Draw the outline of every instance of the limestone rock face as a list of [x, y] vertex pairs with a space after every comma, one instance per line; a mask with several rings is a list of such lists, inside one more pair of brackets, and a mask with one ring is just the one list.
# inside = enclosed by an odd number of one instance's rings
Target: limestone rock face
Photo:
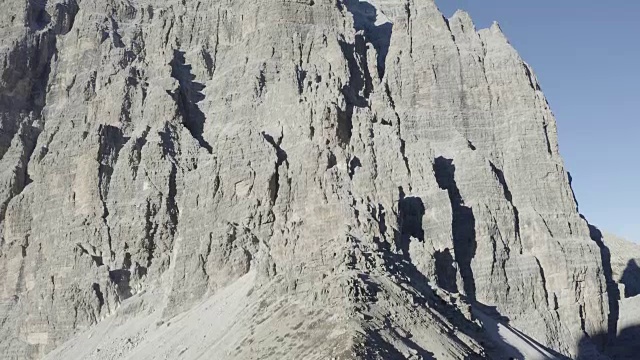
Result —
[[596, 239], [600, 242], [604, 253], [603, 260], [604, 264], [610, 263], [611, 275], [605, 274], [605, 276], [610, 277], [609, 297], [613, 315], [612, 328], [609, 334], [609, 344], [605, 350], [606, 354], [615, 359], [632, 359], [637, 358], [640, 348], [640, 344], [637, 340], [640, 336], [640, 286], [640, 245], [622, 239], [610, 234], [602, 234], [596, 229], [592, 227]]
[[446, 20], [431, 0], [261, 0], [157, 0], [4, 0], [0, 19], [0, 354], [9, 359], [62, 358], [223, 358], [227, 359], [482, 358], [519, 350], [493, 334], [497, 324], [550, 357], [579, 356], [582, 346], [597, 351], [607, 345], [606, 333], [611, 327], [609, 281], [601, 250], [579, 212], [558, 150], [555, 120], [532, 70], [510, 45], [497, 24], [479, 32], [463, 11]]

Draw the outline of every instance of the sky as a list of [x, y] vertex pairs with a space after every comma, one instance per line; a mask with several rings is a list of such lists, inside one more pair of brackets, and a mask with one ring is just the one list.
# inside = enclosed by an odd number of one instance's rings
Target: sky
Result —
[[477, 29], [484, 28], [497, 21], [513, 46], [517, 49], [524, 60], [532, 66], [555, 115], [558, 125], [560, 149], [567, 169], [573, 177], [573, 186], [579, 205], [580, 212], [594, 225], [603, 230], [640, 243], [640, 0], [538, 0], [534, 1], [512, 0], [435, 0], [441, 11], [449, 18], [458, 8], [467, 11], [473, 18]]

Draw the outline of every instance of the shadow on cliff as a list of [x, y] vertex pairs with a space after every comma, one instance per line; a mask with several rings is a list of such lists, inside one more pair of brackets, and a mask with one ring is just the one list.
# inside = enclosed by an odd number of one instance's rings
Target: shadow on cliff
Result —
[[517, 341], [523, 345], [541, 352], [543, 351], [552, 356], [553, 359], [560, 360], [568, 359], [567, 357], [543, 345], [514, 327], [511, 327], [509, 318], [500, 314], [497, 308], [493, 306], [488, 306], [475, 301], [473, 308], [473, 313], [476, 319], [481, 321], [485, 334], [491, 342], [491, 346], [487, 346], [487, 344], [483, 344], [491, 359], [526, 359], [523, 353], [517, 348], [505, 341], [505, 336], [501, 331], [505, 331], [509, 333], [513, 341]]
[[[403, 249], [408, 249], [409, 237], [404, 235], [401, 229], [395, 232], [396, 244], [401, 252], [397, 253], [392, 250], [389, 242], [375, 238], [374, 240], [378, 250], [385, 260], [386, 271], [395, 277], [397, 281], [408, 285], [416, 290], [419, 296], [412, 296], [414, 305], [434, 309], [458, 326], [456, 330], [474, 339], [477, 335], [477, 325], [468, 321], [458, 308], [436, 295], [430, 286], [428, 278], [413, 264], [408, 253]], [[375, 349], [386, 359], [406, 359], [404, 355], [398, 352], [395, 346], [387, 341], [377, 332], [370, 330], [368, 334], [367, 347]], [[385, 328], [390, 331], [410, 348], [414, 350], [416, 355], [425, 360], [435, 359], [434, 354], [415, 343], [410, 337], [401, 335], [394, 330], [390, 323], [385, 323]], [[421, 198], [410, 198], [407, 203], [417, 207], [418, 213], [422, 202]], [[373, 288], [378, 288], [378, 285], [371, 282], [367, 277], [363, 277], [363, 281]], [[398, 222], [407, 224], [406, 220], [401, 219], [402, 215], [400, 212]], [[474, 356], [468, 359], [476, 359]], [[405, 203], [404, 207], [410, 206]]]
[[353, 15], [354, 23], [354, 27], [356, 31], [363, 31], [366, 42], [371, 43], [376, 51], [377, 57], [376, 61], [378, 73], [381, 80], [384, 76], [386, 62], [386, 58], [389, 50], [393, 24], [387, 20], [381, 12], [369, 2], [357, 0], [345, 0], [344, 4], [348, 11]]
[[627, 298], [636, 296], [640, 294], [640, 268], [637, 263], [635, 259], [630, 259], [621, 277], [620, 282], [625, 285], [625, 290], [624, 297]]
[[597, 227], [589, 224], [590, 237], [598, 246], [600, 250], [601, 260], [606, 283], [607, 294], [609, 307], [608, 322], [608, 332], [605, 334], [600, 334], [591, 338], [591, 340], [599, 350], [603, 349], [613, 341], [616, 333], [619, 316], [619, 308], [620, 292], [617, 284], [613, 278], [613, 275], [611, 263], [611, 254], [609, 248], [605, 245], [602, 233]]
[[[425, 213], [425, 205], [420, 197], [406, 196], [401, 186], [399, 192], [399, 207], [397, 215], [398, 230], [393, 229], [393, 240], [395, 244], [395, 249], [391, 247], [391, 242], [377, 237], [373, 239], [379, 253], [384, 260], [385, 271], [391, 275], [398, 283], [407, 285], [401, 287], [405, 289], [410, 287], [416, 290], [409, 292], [414, 305], [434, 309], [458, 326], [456, 330], [473, 338], [478, 332], [477, 324], [469, 322], [456, 306], [446, 301], [435, 294], [429, 283], [429, 279], [415, 266], [410, 257], [409, 251], [410, 241], [424, 241], [423, 217]], [[377, 329], [366, 329], [366, 358], [381, 356], [386, 359], [406, 359], [406, 355], [399, 352], [396, 346], [387, 340]], [[419, 358], [427, 360], [435, 359], [435, 354], [423, 348], [412, 340], [410, 336], [397, 332], [387, 317], [384, 326], [385, 330], [389, 331], [395, 338], [399, 339]], [[373, 296], [376, 296], [381, 287], [366, 274], [361, 274], [360, 279], [366, 283]], [[381, 234], [386, 234], [387, 228], [384, 208], [379, 204], [379, 214], [377, 219]], [[474, 360], [479, 357], [469, 357]]]
[[178, 108], [183, 118], [183, 125], [189, 130], [191, 134], [198, 142], [200, 146], [204, 148], [210, 153], [212, 153], [212, 148], [208, 142], [203, 138], [204, 125], [206, 120], [206, 116], [199, 108], [197, 104], [205, 98], [203, 92], [205, 85], [201, 83], [195, 82], [195, 76], [191, 72], [193, 66], [186, 64], [185, 53], [174, 49], [174, 56], [170, 64], [172, 71], [171, 76], [177, 80], [179, 84], [178, 90], [174, 93], [169, 93], [178, 104]]
[[455, 260], [449, 249], [446, 249], [442, 251], [436, 251], [434, 254], [434, 258], [436, 274], [436, 284], [441, 288], [452, 293], [458, 293], [459, 291], [457, 284], [457, 268], [455, 264]]
[[589, 224], [590, 236], [600, 249], [601, 259], [606, 282], [609, 307], [608, 324], [608, 332], [590, 336], [585, 335], [579, 342], [578, 359], [592, 359], [604, 356], [614, 359], [638, 359], [640, 352], [640, 325], [628, 327], [618, 332], [620, 316], [620, 299], [632, 297], [640, 294], [640, 268], [634, 259], [630, 260], [622, 275], [621, 283], [625, 285], [625, 293], [621, 295], [618, 285], [614, 279], [611, 263], [611, 253], [605, 242], [601, 231], [596, 227]]
[[399, 219], [400, 234], [402, 238], [399, 243], [400, 247], [404, 254], [408, 254], [408, 247], [411, 236], [420, 241], [424, 241], [423, 218], [425, 211], [425, 205], [420, 197], [406, 196], [402, 188], [399, 188]]
[[[611, 301], [616, 300], [616, 304], [615, 308], [617, 313], [616, 323], [617, 327], [613, 329], [609, 329], [608, 333], [598, 334], [592, 337], [586, 336], [579, 342], [579, 359], [592, 359], [603, 354], [608, 357], [615, 360], [628, 360], [640, 358], [640, 324], [627, 327], [618, 331], [619, 321], [625, 319], [620, 317], [619, 300], [634, 297], [640, 295], [640, 268], [635, 260], [631, 259], [628, 263], [622, 275], [620, 283], [625, 284], [625, 292], [623, 297], [620, 293], [616, 283], [616, 291], [609, 295]], [[602, 347], [598, 347], [598, 339], [607, 339], [606, 344]], [[597, 235], [601, 233], [596, 228], [590, 225], [593, 234]]]
[[[47, 103], [47, 98], [52, 68], [52, 61], [57, 54], [58, 36], [64, 36], [69, 32], [79, 8], [75, 0], [70, 0], [56, 5], [56, 12], [53, 18], [46, 10], [46, 1], [29, 1], [24, 3], [25, 19], [25, 31], [20, 42], [12, 45], [2, 71], [2, 81], [0, 81], [0, 110], [3, 114], [0, 120], [0, 158], [2, 160], [17, 136], [25, 149], [20, 156], [24, 159], [15, 169], [12, 181], [10, 196], [0, 201], [0, 221], [4, 219], [6, 207], [11, 199], [21, 193], [27, 185], [32, 182], [28, 172], [29, 163], [41, 132], [37, 119], [41, 120], [43, 110]], [[43, 152], [39, 160], [47, 154]], [[41, 147], [41, 152], [47, 150]]]
[[[376, 51], [376, 65], [379, 81], [384, 77], [386, 59], [389, 49], [393, 25], [386, 18], [376, 7], [366, 1], [354, 0], [337, 1], [337, 5], [342, 11], [343, 7], [353, 16], [354, 26], [356, 33], [352, 43], [343, 37], [339, 41], [340, 47], [349, 69], [349, 77], [347, 83], [343, 85], [341, 91], [345, 97], [346, 105], [344, 109], [338, 107], [338, 117], [337, 136], [341, 146], [346, 147], [350, 142], [353, 125], [352, 120], [355, 108], [365, 108], [369, 106], [369, 97], [374, 87], [373, 77], [369, 70], [368, 49], [370, 44]], [[299, 92], [303, 91], [299, 81], [306, 76], [306, 72], [302, 71], [298, 76], [299, 82]]]
[[[393, 233], [398, 253], [392, 251], [388, 242], [380, 239], [374, 239], [387, 264], [394, 264], [386, 269], [400, 281], [411, 285], [422, 296], [413, 298], [414, 303], [433, 309], [447, 318], [459, 331], [476, 340], [485, 349], [487, 358], [504, 359], [525, 359], [520, 349], [505, 341], [501, 334], [506, 328], [520, 342], [536, 349], [543, 349], [558, 359], [567, 359], [563, 356], [544, 346], [525, 334], [510, 326], [508, 318], [499, 313], [496, 307], [487, 306], [478, 302], [475, 298], [475, 284], [471, 267], [471, 260], [475, 254], [476, 245], [475, 218], [471, 208], [465, 206], [455, 180], [455, 167], [452, 160], [441, 157], [435, 160], [434, 167], [439, 186], [448, 191], [451, 202], [453, 217], [452, 222], [455, 251], [446, 250], [435, 253], [435, 281], [438, 287], [453, 294], [459, 292], [456, 279], [457, 268], [460, 268], [466, 295], [462, 296], [463, 302], [458, 304], [435, 293], [431, 287], [429, 279], [414, 265], [409, 252], [411, 241], [425, 241], [425, 233], [422, 222], [427, 208], [422, 199], [416, 196], [407, 196], [400, 186], [399, 191], [399, 204], [397, 218], [399, 229]], [[369, 333], [368, 345], [383, 353], [387, 359], [402, 358], [395, 347], [378, 334]], [[424, 359], [433, 359], [434, 354], [420, 347], [409, 339], [396, 334], [406, 344]], [[462, 303], [469, 304], [475, 318], [481, 320], [481, 325], [470, 320], [460, 307]], [[385, 218], [381, 215], [379, 219], [381, 234], [387, 229]], [[380, 289], [366, 277], [363, 280], [375, 289]], [[388, 330], [393, 330], [391, 324], [384, 324]], [[454, 260], [454, 253], [458, 258]]]
[[579, 360], [604, 359], [623, 360], [636, 360], [640, 358], [640, 325], [636, 325], [624, 329], [612, 336], [609, 334], [599, 334], [594, 337], [610, 337], [610, 342], [605, 349], [601, 349], [594, 345], [593, 337], [584, 336], [579, 343], [579, 348], [577, 358]]
[[[475, 229], [476, 221], [473, 209], [465, 204], [456, 181], [456, 167], [452, 159], [439, 157], [434, 160], [433, 168], [437, 182], [440, 188], [448, 192], [452, 213], [452, 232], [454, 251], [453, 257], [449, 250], [434, 253], [437, 281], [438, 286], [445, 290], [452, 292], [458, 292], [456, 281], [456, 262], [462, 279], [464, 293], [467, 299], [472, 306], [474, 316], [481, 321], [485, 338], [482, 344], [490, 358], [501, 359], [524, 359], [524, 354], [516, 347], [505, 341], [500, 331], [508, 331], [521, 342], [534, 349], [541, 349], [558, 359], [567, 359], [564, 356], [544, 346], [532, 338], [509, 325], [510, 319], [500, 313], [496, 307], [483, 304], [477, 301], [475, 280], [471, 263], [476, 254], [477, 244], [477, 235]], [[511, 202], [511, 194], [500, 170], [494, 167], [496, 174], [501, 180], [505, 193], [505, 197]], [[516, 224], [520, 223], [517, 211], [514, 206]]]
[[[378, 357], [383, 359], [398, 360], [406, 359], [406, 356], [399, 351], [379, 333], [375, 331], [367, 331], [366, 343], [366, 347], [365, 351], [369, 351], [371, 353], [365, 353], [365, 358], [374, 358]], [[403, 341], [408, 342], [409, 345], [424, 360], [436, 360], [433, 356], [434, 354], [418, 347], [406, 337]]]
[[[379, 248], [386, 258], [386, 262], [395, 265], [387, 270], [403, 281], [409, 284], [423, 296], [414, 298], [414, 302], [433, 309], [444, 316], [456, 326], [457, 330], [476, 340], [486, 350], [488, 358], [501, 359], [524, 359], [524, 355], [516, 348], [503, 340], [500, 334], [500, 325], [507, 327], [519, 338], [533, 347], [543, 348], [554, 353], [532, 339], [509, 326], [509, 319], [498, 312], [497, 308], [484, 305], [467, 296], [462, 296], [473, 308], [474, 317], [481, 319], [481, 326], [470, 321], [455, 304], [435, 293], [429, 284], [429, 279], [414, 265], [409, 253], [410, 241], [426, 241], [423, 225], [423, 217], [426, 211], [424, 202], [420, 197], [406, 196], [402, 188], [399, 188], [399, 204], [398, 221], [399, 229], [395, 234], [396, 246], [400, 253], [394, 253], [386, 241], [377, 241]], [[456, 278], [457, 269], [455, 265], [456, 261], [449, 249], [434, 254], [436, 268], [435, 281], [438, 287], [451, 293], [458, 293]], [[404, 358], [395, 353], [395, 348], [381, 337], [370, 334], [370, 345], [383, 352], [386, 359]], [[413, 349], [424, 359], [434, 359], [433, 355], [407, 338], [403, 338], [404, 342]], [[468, 231], [468, 226], [475, 226], [475, 221], [467, 217], [472, 222], [466, 225], [467, 229], [466, 237], [476, 233]], [[391, 324], [385, 324], [387, 329], [392, 329]], [[457, 226], [461, 225], [462, 221], [458, 219]], [[456, 231], [459, 240], [463, 237]], [[384, 218], [380, 218], [381, 224], [384, 224]], [[564, 359], [559, 353], [557, 359]], [[452, 189], [457, 189], [454, 184]], [[462, 214], [467, 214], [463, 209]]]
[[441, 189], [447, 190], [451, 202], [452, 218], [452, 230], [455, 259], [460, 269], [460, 273], [463, 281], [464, 293], [472, 302], [476, 301], [476, 290], [474, 277], [471, 265], [471, 262], [475, 255], [477, 245], [475, 227], [475, 218], [472, 208], [465, 205], [455, 179], [455, 173], [456, 169], [452, 159], [447, 159], [443, 157], [437, 157], [434, 162], [433, 167], [437, 183]]

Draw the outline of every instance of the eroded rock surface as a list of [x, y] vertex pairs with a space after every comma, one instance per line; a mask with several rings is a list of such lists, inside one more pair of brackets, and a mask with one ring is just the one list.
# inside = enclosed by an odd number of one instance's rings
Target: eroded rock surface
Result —
[[596, 352], [605, 346], [611, 324], [609, 280], [600, 247], [580, 215], [558, 149], [555, 121], [533, 72], [510, 45], [497, 24], [478, 32], [464, 11], [446, 20], [431, 0], [296, 0], [229, 1], [163, 0], [3, 1], [0, 17], [0, 351], [7, 359], [50, 358], [224, 358], [228, 359], [485, 358], [504, 353], [505, 347], [487, 326], [497, 326], [540, 350], [540, 356], [577, 356], [585, 345]]

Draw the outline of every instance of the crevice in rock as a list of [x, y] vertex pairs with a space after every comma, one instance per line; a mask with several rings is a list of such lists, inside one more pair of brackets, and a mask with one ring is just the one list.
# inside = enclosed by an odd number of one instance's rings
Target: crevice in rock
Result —
[[110, 125], [100, 125], [98, 132], [100, 138], [99, 142], [98, 159], [99, 166], [98, 175], [100, 196], [102, 201], [105, 202], [108, 196], [111, 178], [121, 150], [129, 138], [125, 137], [121, 129]]
[[383, 238], [386, 238], [387, 225], [386, 224], [386, 211], [383, 205], [382, 204], [378, 204], [377, 214], [377, 218], [379, 227], [379, 231]]
[[345, 111], [341, 110], [340, 108], [336, 108], [337, 112], [337, 122], [336, 135], [338, 142], [343, 148], [349, 145], [351, 140], [353, 127], [352, 118], [353, 116], [354, 106], [348, 103]]
[[573, 178], [570, 172], [567, 172], [567, 179], [569, 184], [573, 199], [576, 205], [576, 210], [578, 213], [579, 209], [579, 203], [575, 194], [575, 192], [573, 188]]
[[393, 110], [396, 117], [397, 129], [397, 134], [400, 144], [400, 148], [399, 150], [408, 173], [409, 177], [411, 177], [411, 170], [408, 158], [406, 154], [406, 143], [402, 136], [402, 132], [401, 123], [400, 117], [396, 110], [396, 106], [392, 96], [390, 88], [386, 81], [384, 85], [386, 95]]
[[[411, 177], [411, 170], [409, 164], [408, 158], [406, 155], [406, 143], [404, 139], [401, 138], [399, 139], [400, 143], [400, 152], [402, 157], [409, 176]], [[400, 125], [401, 124], [397, 125], [400, 126]]]
[[474, 257], [477, 248], [475, 226], [475, 217], [471, 207], [466, 206], [458, 188], [455, 178], [455, 174], [456, 168], [452, 159], [448, 159], [443, 157], [437, 157], [434, 162], [433, 167], [437, 183], [441, 189], [447, 190], [450, 199], [452, 212], [452, 230], [455, 260], [458, 264], [463, 282], [465, 295], [474, 303], [476, 299], [476, 290], [474, 277], [471, 262]]
[[[179, 170], [179, 166], [176, 157], [177, 154], [175, 146], [179, 143], [175, 136], [176, 130], [174, 126], [169, 123], [166, 123], [163, 131], [158, 132], [160, 139], [160, 143], [163, 153], [163, 158], [171, 163], [171, 167], [169, 171], [168, 188], [166, 192], [153, 183], [147, 173], [147, 177], [161, 195], [164, 203], [165, 214], [169, 217], [164, 225], [168, 229], [170, 237], [173, 241], [177, 232], [179, 215], [179, 209], [176, 198], [177, 194], [177, 175]], [[151, 248], [155, 248], [155, 245], [150, 245]], [[156, 211], [154, 209], [152, 213]]]
[[541, 90], [539, 86], [535, 81], [532, 72], [530, 68], [526, 63], [522, 63], [525, 73], [529, 82], [530, 87], [534, 90], [538, 91]]
[[276, 168], [276, 170], [269, 180], [269, 188], [268, 186], [270, 200], [272, 205], [276, 205], [275, 204], [277, 200], [280, 187], [279, 178], [279, 168]]
[[549, 302], [549, 294], [547, 286], [547, 280], [545, 276], [544, 270], [538, 258], [534, 257], [535, 260], [539, 269], [539, 273], [540, 275], [547, 304], [548, 306]]
[[136, 138], [133, 144], [131, 152], [130, 151], [129, 161], [131, 165], [132, 175], [133, 173], [133, 179], [136, 179], [141, 162], [142, 158], [142, 148], [146, 145], [147, 141], [147, 137], [150, 131], [150, 127], [148, 125], [146, 128], [140, 136], [140, 137]]
[[21, 250], [21, 254], [22, 258], [26, 258], [27, 256], [27, 250], [29, 246], [29, 238], [27, 235], [20, 246]]
[[257, 85], [255, 90], [255, 94], [257, 98], [261, 98], [263, 95], [266, 89], [266, 75], [265, 73], [266, 69], [266, 64], [263, 63], [259, 71], [258, 77], [256, 78], [257, 82]]
[[586, 323], [584, 310], [584, 306], [583, 304], [579, 304], [579, 309], [580, 323], [580, 327], [584, 334], [585, 332], [586, 334]]
[[169, 226], [170, 232], [172, 237], [175, 236], [176, 231], [178, 226], [179, 210], [176, 199], [177, 193], [177, 174], [178, 168], [176, 164], [172, 164], [171, 170], [169, 176], [169, 182], [168, 184], [169, 188], [168, 193], [166, 199], [167, 211], [170, 219]]
[[121, 129], [110, 125], [100, 125], [98, 130], [99, 138], [99, 147], [97, 159], [99, 164], [98, 173], [98, 188], [100, 200], [102, 204], [103, 210], [101, 217], [106, 229], [108, 245], [111, 253], [110, 257], [112, 261], [115, 255], [112, 246], [111, 229], [108, 221], [109, 213], [107, 202], [111, 178], [121, 150], [124, 145], [129, 139], [124, 137]]
[[55, 280], [55, 276], [51, 275], [50, 278], [51, 288], [51, 292], [50, 299], [52, 304], [54, 303], [55, 299], [56, 285]]
[[98, 283], [93, 283], [92, 287], [95, 295], [98, 300], [99, 307], [98, 308], [98, 313], [100, 313], [105, 302], [103, 293], [102, 292]]
[[203, 57], [209, 78], [213, 78], [216, 70], [217, 64], [217, 59], [220, 40], [220, 21], [221, 17], [220, 12], [220, 6], [217, 10], [216, 22], [215, 39], [215, 43], [212, 56], [207, 50], [203, 49]]
[[209, 276], [206, 269], [206, 257], [205, 259], [204, 255], [200, 254], [198, 258], [199, 260], [200, 269], [207, 280], [208, 283]]
[[206, 118], [205, 114], [201, 111], [198, 105], [205, 97], [202, 91], [206, 88], [204, 84], [193, 81], [197, 78], [191, 72], [193, 66], [186, 64], [185, 53], [182, 51], [174, 50], [173, 58], [169, 64], [172, 70], [171, 76], [178, 81], [179, 85], [175, 93], [168, 92], [178, 105], [178, 110], [182, 118], [183, 124], [189, 131], [194, 139], [198, 141], [199, 145], [211, 155], [213, 150], [210, 144], [204, 139], [203, 134]]
[[281, 145], [283, 138], [281, 137], [276, 141], [272, 136], [263, 131], [262, 134], [263, 138], [275, 149], [277, 158], [275, 167], [275, 171], [270, 180], [269, 185], [269, 190], [271, 202], [273, 206], [276, 202], [278, 197], [280, 186], [279, 180], [280, 176], [280, 167], [287, 161], [288, 157], [287, 153], [281, 148]]
[[144, 242], [143, 246], [147, 254], [146, 259], [146, 265], [142, 268], [142, 272], [146, 273], [151, 266], [154, 258], [154, 254], [156, 246], [155, 239], [157, 232], [158, 228], [158, 224], [155, 222], [153, 220], [157, 214], [158, 210], [152, 202], [148, 198], [146, 202], [145, 217], [145, 233]]
[[553, 155], [551, 144], [549, 137], [548, 128], [548, 124], [544, 124], [543, 129], [546, 143], [547, 149], [549, 155]]
[[206, 268], [208, 259], [211, 252], [213, 240], [213, 234], [209, 234], [209, 238], [206, 251], [204, 254], [200, 254], [198, 255], [199, 259], [200, 270], [202, 271], [203, 275], [206, 279], [206, 283], [208, 283], [210, 276], [208, 273]]
[[514, 215], [514, 225], [516, 234], [516, 238], [519, 239], [520, 237], [520, 219], [519, 212], [517, 208], [513, 202], [513, 197], [511, 192], [508, 186], [502, 170], [495, 166], [493, 162], [489, 161], [490, 166], [494, 174], [502, 187], [505, 198], [510, 204], [512, 206]]
[[307, 71], [303, 69], [300, 65], [296, 65], [295, 72], [296, 79], [297, 83], [298, 93], [301, 96], [304, 90], [304, 83], [306, 79], [307, 75]]
[[[451, 39], [455, 44], [456, 40], [456, 39], [452, 31], [450, 22], [448, 18], [442, 14], [441, 13], [441, 18], [445, 24], [449, 33], [450, 37], [451, 35]], [[459, 54], [459, 49], [458, 51], [458, 56]]]
[[410, 0], [405, 0], [404, 9], [407, 16], [407, 29], [409, 40], [409, 54], [410, 58], [413, 58], [413, 24], [411, 8], [411, 4]]
[[554, 235], [549, 225], [546, 220], [540, 213], [536, 211], [537, 215], [539, 216], [545, 227], [550, 237], [554, 237]]

